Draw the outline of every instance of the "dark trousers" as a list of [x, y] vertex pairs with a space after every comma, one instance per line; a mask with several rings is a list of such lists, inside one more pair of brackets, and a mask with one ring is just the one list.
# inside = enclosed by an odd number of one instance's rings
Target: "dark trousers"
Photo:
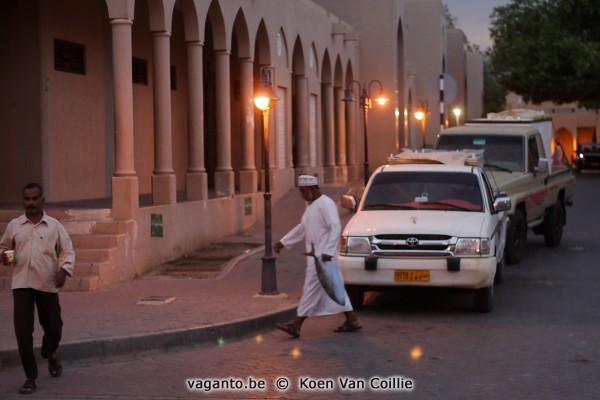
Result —
[[14, 327], [21, 361], [26, 375], [28, 379], [37, 379], [38, 373], [37, 364], [33, 349], [34, 314], [36, 306], [38, 310], [38, 318], [44, 332], [42, 343], [41, 353], [43, 358], [47, 358], [57, 350], [61, 339], [63, 323], [61, 317], [61, 310], [59, 302], [58, 293], [50, 293], [28, 288], [26, 289], [13, 289], [14, 311]]

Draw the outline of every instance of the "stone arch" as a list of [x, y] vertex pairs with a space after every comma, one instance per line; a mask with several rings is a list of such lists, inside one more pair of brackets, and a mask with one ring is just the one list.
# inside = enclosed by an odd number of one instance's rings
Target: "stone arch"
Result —
[[334, 100], [333, 104], [334, 120], [334, 126], [335, 160], [337, 168], [336, 175], [336, 181], [346, 180], [346, 174], [345, 167], [347, 163], [347, 157], [345, 113], [345, 103], [342, 101], [344, 97], [344, 76], [342, 64], [339, 54], [336, 58], [333, 80], [334, 82]]
[[217, 90], [218, 78], [217, 58], [219, 53], [227, 52], [229, 43], [222, 12], [218, 1], [212, 0], [206, 16], [204, 33], [203, 60], [204, 122], [204, 156], [208, 182], [209, 196], [213, 197], [217, 196], [215, 185], [216, 181], [215, 174], [219, 167], [219, 152], [230, 152], [224, 156], [230, 155], [232, 149], [219, 146], [219, 135], [229, 134], [229, 132], [219, 132], [218, 123], [220, 113], [225, 112], [217, 107], [218, 101], [218, 96], [222, 96], [221, 89]]
[[298, 174], [307, 173], [303, 170], [309, 165], [308, 148], [309, 150], [308, 129], [308, 78], [306, 74], [306, 65], [304, 51], [301, 38], [297, 35], [294, 45], [292, 55], [292, 102], [291, 106], [292, 116], [292, 129], [291, 133], [292, 149], [292, 164], [296, 169]]
[[[358, 129], [358, 116], [360, 107], [356, 98], [354, 101], [345, 101], [345, 103], [346, 145], [347, 143], [346, 153], [348, 168], [348, 180], [358, 180], [359, 178], [357, 166], [357, 150], [362, 136], [358, 133], [363, 132]], [[350, 60], [348, 60], [345, 71], [344, 89], [352, 90], [352, 82], [355, 78], [352, 64]]]
[[[254, 50], [254, 65], [253, 69], [254, 87], [259, 80], [260, 66], [273, 66], [273, 58], [271, 50], [271, 42], [264, 19], [260, 20], [255, 37]], [[258, 175], [259, 187], [264, 189], [264, 172], [263, 141], [263, 116], [261, 111], [254, 107], [254, 154], [255, 164], [257, 168], [263, 170], [263, 174]]]
[[574, 134], [564, 126], [562, 126], [555, 131], [563, 148], [566, 157], [572, 164], [574, 160], [574, 156], [576, 148], [576, 139]]
[[322, 126], [322, 139], [321, 143], [322, 151], [322, 156], [321, 161], [324, 168], [324, 182], [329, 183], [334, 182], [335, 162], [335, 141], [334, 137], [335, 133], [334, 110], [333, 72], [329, 52], [327, 49], [324, 51], [322, 64], [321, 89], [322, 99], [321, 104]]
[[[235, 17], [231, 38], [230, 77], [231, 85], [231, 143], [232, 165], [236, 190], [246, 193], [256, 191], [255, 183], [251, 183], [255, 180], [254, 149], [254, 143], [253, 104], [252, 100], [253, 92], [253, 66], [252, 49], [246, 17], [241, 7]], [[243, 171], [248, 171], [249, 176], [245, 177]]]

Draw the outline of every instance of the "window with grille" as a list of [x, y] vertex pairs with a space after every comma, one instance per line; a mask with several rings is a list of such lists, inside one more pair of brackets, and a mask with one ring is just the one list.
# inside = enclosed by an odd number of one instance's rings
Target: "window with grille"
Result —
[[134, 84], [142, 84], [147, 85], [148, 81], [147, 76], [147, 60], [142, 59], [134, 57], [132, 59], [132, 76]]
[[80, 44], [70, 42], [58, 39], [54, 39], [54, 64], [55, 70], [85, 75], [86, 72], [85, 67], [85, 46]]

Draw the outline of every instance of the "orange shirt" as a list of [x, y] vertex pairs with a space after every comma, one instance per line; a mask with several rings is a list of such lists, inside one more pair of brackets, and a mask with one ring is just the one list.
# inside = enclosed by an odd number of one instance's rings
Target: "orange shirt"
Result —
[[[67, 232], [60, 222], [44, 213], [42, 220], [36, 224], [32, 223], [24, 214], [14, 219], [9, 223], [0, 242], [0, 251], [11, 249], [15, 251], [15, 259], [13, 267], [12, 289], [23, 288], [31, 288], [46, 292], [59, 292], [54, 283], [54, 274], [62, 268], [72, 277], [74, 269], [75, 257], [71, 240]], [[0, 266], [5, 269], [8, 266]]]

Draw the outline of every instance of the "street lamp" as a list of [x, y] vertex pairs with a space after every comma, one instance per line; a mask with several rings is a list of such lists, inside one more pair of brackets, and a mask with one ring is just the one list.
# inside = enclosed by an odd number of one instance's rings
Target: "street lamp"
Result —
[[260, 76], [253, 100], [256, 107], [262, 111], [263, 115], [263, 146], [265, 179], [264, 192], [264, 208], [265, 250], [262, 260], [261, 295], [274, 295], [278, 294], [277, 287], [275, 256], [273, 256], [272, 243], [271, 206], [270, 179], [269, 146], [269, 110], [278, 99], [275, 94], [271, 76], [273, 71], [272, 67], [263, 67], [260, 68]]
[[422, 101], [421, 103], [420, 101], [420, 107], [414, 113], [414, 118], [421, 122], [422, 140], [422, 147], [426, 149], [426, 133], [425, 129], [426, 121], [426, 117], [428, 110], [428, 105], [426, 101]]
[[456, 126], [460, 125], [459, 124], [460, 117], [461, 113], [461, 108], [459, 107], [455, 107], [453, 110], [453, 112], [456, 118]]
[[[368, 109], [372, 107], [372, 100], [375, 100], [378, 104], [383, 105], [389, 100], [383, 95], [382, 83], [378, 80], [371, 80], [367, 87], [361, 88], [360, 82], [353, 80], [348, 82], [344, 94], [342, 101], [346, 102], [355, 101], [352, 97], [352, 91], [347, 87], [356, 84], [360, 93], [359, 102], [360, 107], [363, 109], [364, 153], [364, 182], [366, 187], [369, 178], [368, 145], [367, 135], [368, 129]], [[379, 88], [378, 96], [374, 99], [371, 98], [371, 85], [378, 82]]]

